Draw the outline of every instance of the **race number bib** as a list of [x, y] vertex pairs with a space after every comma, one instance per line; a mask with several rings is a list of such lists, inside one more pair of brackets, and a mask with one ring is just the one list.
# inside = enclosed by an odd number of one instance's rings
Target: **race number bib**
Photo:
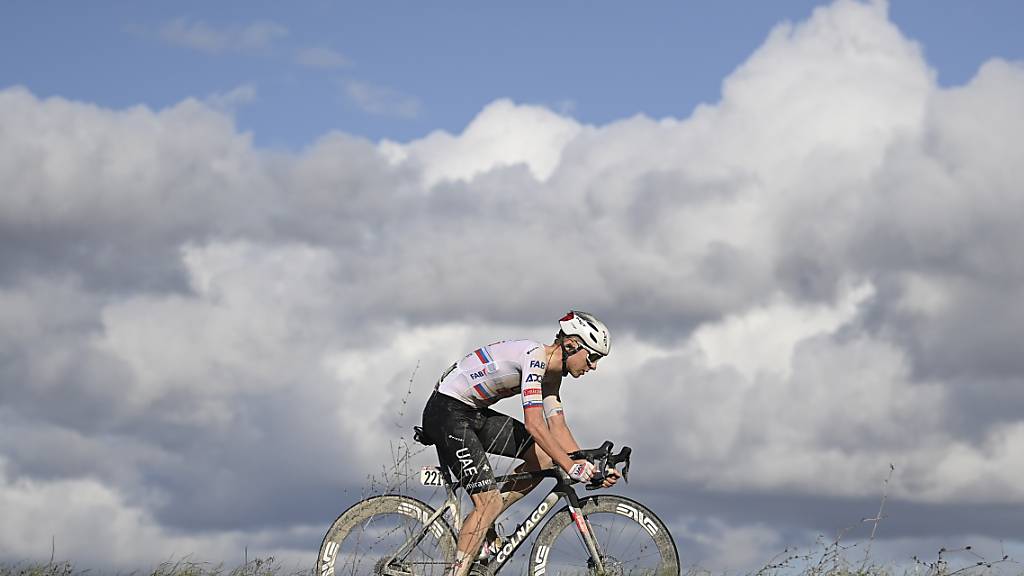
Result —
[[423, 486], [430, 486], [441, 487], [444, 485], [440, 469], [436, 467], [422, 467], [420, 474], [420, 481]]

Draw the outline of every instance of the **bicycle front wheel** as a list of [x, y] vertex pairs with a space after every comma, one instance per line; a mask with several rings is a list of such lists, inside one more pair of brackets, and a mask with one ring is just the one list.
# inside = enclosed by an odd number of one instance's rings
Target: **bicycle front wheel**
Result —
[[[678, 576], [680, 569], [677, 549], [668, 529], [654, 513], [639, 503], [627, 498], [611, 495], [601, 495], [580, 500], [582, 512], [587, 518], [604, 568], [604, 575]], [[535, 541], [530, 560], [530, 575], [535, 576], [578, 575], [598, 575], [599, 571], [567, 507], [559, 511], [543, 528]]]
[[395, 495], [382, 495], [359, 502], [338, 517], [325, 535], [317, 561], [315, 576], [441, 576], [455, 560], [456, 539], [453, 532], [443, 518], [438, 518], [427, 528], [424, 523], [436, 512], [429, 505], [410, 497]]

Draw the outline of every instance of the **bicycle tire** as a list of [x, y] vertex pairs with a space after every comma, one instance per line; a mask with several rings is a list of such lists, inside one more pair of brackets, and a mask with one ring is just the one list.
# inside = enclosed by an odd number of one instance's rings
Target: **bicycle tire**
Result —
[[[671, 534], [663, 522], [650, 510], [634, 500], [614, 495], [599, 495], [580, 500], [580, 505], [590, 524], [605, 566], [605, 575], [639, 575], [678, 576], [680, 572], [678, 552]], [[529, 575], [534, 576], [596, 574], [596, 569], [588, 564], [590, 555], [575, 525], [567, 506], [555, 514], [540, 531], [531, 552]]]
[[388, 563], [396, 551], [413, 535], [418, 533], [435, 510], [427, 504], [414, 498], [398, 495], [382, 495], [360, 501], [338, 516], [324, 536], [317, 559], [314, 576], [341, 576], [390, 575], [427, 576], [441, 575], [455, 560], [456, 538], [449, 524], [441, 517], [434, 521], [423, 540], [404, 558]]

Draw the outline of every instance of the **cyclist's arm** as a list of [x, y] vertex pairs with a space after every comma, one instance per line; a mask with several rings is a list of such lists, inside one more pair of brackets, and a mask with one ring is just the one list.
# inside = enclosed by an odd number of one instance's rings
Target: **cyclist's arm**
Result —
[[547, 375], [543, 382], [542, 388], [544, 412], [548, 427], [563, 450], [569, 453], [580, 450], [580, 446], [572, 434], [566, 423], [560, 397], [561, 378], [556, 375]]
[[[573, 452], [580, 450], [580, 446], [573, 436], [566, 423], [560, 397], [561, 376], [548, 374], [544, 379], [542, 389], [545, 418], [550, 431], [566, 452]], [[602, 484], [604, 488], [609, 488], [615, 484], [621, 475], [615, 468], [610, 467], [605, 470], [605, 477]]]
[[565, 417], [560, 414], [547, 419], [547, 426], [558, 443], [566, 453], [570, 453], [581, 449], [565, 422]]
[[536, 443], [559, 467], [568, 472], [573, 465], [573, 461], [568, 457], [568, 453], [549, 428], [543, 417], [542, 408], [540, 406], [533, 408], [525, 408], [524, 413], [524, 421], [527, 431], [534, 439]]
[[544, 378], [546, 363], [544, 359], [542, 350], [533, 349], [526, 352], [523, 364], [521, 389], [524, 411], [524, 423], [528, 433], [532, 436], [536, 443], [560, 467], [568, 473], [573, 464], [562, 444], [548, 426], [545, 420], [542, 382]]

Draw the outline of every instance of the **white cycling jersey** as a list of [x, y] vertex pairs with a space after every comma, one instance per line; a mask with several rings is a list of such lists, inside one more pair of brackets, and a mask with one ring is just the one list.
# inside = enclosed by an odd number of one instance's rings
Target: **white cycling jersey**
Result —
[[544, 396], [542, 383], [546, 367], [544, 348], [541, 344], [528, 340], [512, 340], [493, 343], [475, 350], [463, 358], [442, 375], [437, 387], [439, 392], [476, 408], [488, 407], [500, 400], [521, 393], [524, 410], [543, 407], [546, 418], [563, 411], [556, 390]]

